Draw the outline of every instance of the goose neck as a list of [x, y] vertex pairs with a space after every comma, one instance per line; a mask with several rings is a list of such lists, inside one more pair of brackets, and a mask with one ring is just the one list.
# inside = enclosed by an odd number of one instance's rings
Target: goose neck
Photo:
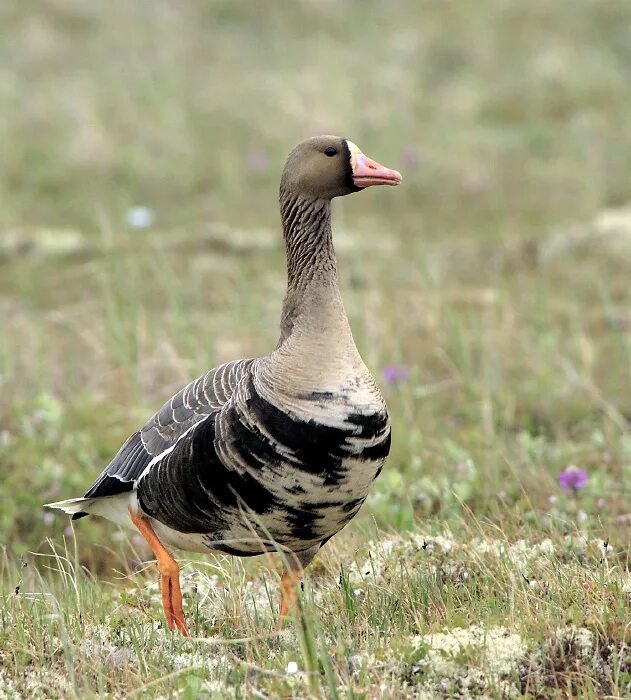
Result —
[[281, 192], [280, 201], [287, 261], [288, 285], [282, 313], [280, 343], [297, 332], [302, 336], [311, 336], [319, 334], [350, 336], [348, 323], [338, 286], [336, 260], [332, 239], [330, 200], [312, 199]]
[[288, 290], [304, 290], [314, 282], [321, 285], [337, 285], [336, 260], [332, 241], [330, 200], [314, 199], [288, 193], [281, 191], [280, 202], [287, 262], [288, 282]]

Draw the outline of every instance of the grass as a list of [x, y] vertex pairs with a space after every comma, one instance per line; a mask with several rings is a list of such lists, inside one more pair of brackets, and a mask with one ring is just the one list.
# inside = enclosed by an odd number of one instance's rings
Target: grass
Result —
[[2, 612], [4, 638], [11, 641], [4, 655], [2, 670], [5, 691], [19, 696], [29, 690], [43, 697], [101, 695], [198, 697], [202, 690], [209, 697], [399, 697], [477, 695], [484, 692], [499, 696], [623, 696], [631, 679], [631, 631], [628, 620], [631, 579], [627, 570], [628, 552], [561, 526], [540, 542], [508, 540], [497, 528], [486, 528], [469, 516], [467, 536], [408, 534], [353, 542], [353, 547], [333, 545], [310, 573], [302, 602], [302, 614], [288, 630], [274, 632], [275, 595], [268, 570], [258, 562], [236, 563], [226, 556], [183, 566], [184, 595], [191, 622], [191, 640], [166, 633], [161, 619], [158, 586], [152, 571], [137, 572], [107, 586], [96, 580], [79, 565], [75, 550], [24, 559], [20, 567], [4, 558], [2, 583], [15, 589]]
[[[631, 692], [630, 588], [631, 338], [629, 263], [631, 248], [631, 128], [629, 121], [630, 10], [626, 3], [385, 3], [211, 3], [91, 4], [49, 0], [37, 4], [3, 3], [0, 87], [2, 154], [0, 232], [0, 468], [3, 474], [0, 633], [0, 697], [314, 697], [341, 698], [462, 697], [624, 697]], [[325, 548], [307, 576], [301, 616], [279, 635], [274, 632], [278, 564], [210, 556], [184, 566], [185, 605], [194, 637], [189, 641], [164, 633], [154, 568], [142, 543], [91, 517], [70, 531], [64, 518], [43, 513], [41, 503], [81, 494], [131, 431], [186, 381], [220, 361], [267, 352], [275, 344], [285, 277], [275, 192], [284, 155], [299, 138], [319, 132], [344, 133], [377, 159], [404, 172], [405, 184], [395, 191], [365, 193], [336, 203], [334, 229], [345, 300], [358, 347], [386, 393], [393, 422], [392, 454], [361, 515]], [[572, 463], [589, 472], [588, 486], [578, 492], [561, 491], [557, 476]], [[148, 230], [129, 229], [125, 215], [136, 205], [151, 207], [156, 221]], [[384, 383], [383, 368], [394, 363], [410, 373], [399, 383]]]

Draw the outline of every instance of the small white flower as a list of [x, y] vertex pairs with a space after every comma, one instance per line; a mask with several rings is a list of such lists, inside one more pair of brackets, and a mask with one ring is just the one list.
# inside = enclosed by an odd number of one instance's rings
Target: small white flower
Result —
[[49, 525], [53, 523], [55, 518], [54, 517], [53, 513], [47, 511], [42, 514], [42, 519], [44, 523], [44, 524]]
[[150, 227], [154, 224], [155, 216], [153, 210], [145, 206], [136, 206], [129, 209], [126, 214], [126, 220], [129, 227], [135, 229], [145, 229]]
[[297, 673], [298, 669], [298, 664], [294, 661], [290, 661], [287, 665], [285, 671], [288, 674], [293, 674]]

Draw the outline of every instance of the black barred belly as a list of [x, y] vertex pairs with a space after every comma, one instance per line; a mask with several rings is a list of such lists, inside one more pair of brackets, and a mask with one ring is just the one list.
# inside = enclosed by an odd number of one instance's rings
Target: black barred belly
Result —
[[356, 514], [366, 497], [370, 483], [379, 473], [390, 448], [390, 429], [386, 411], [368, 415], [348, 413], [342, 427], [332, 427], [293, 417], [257, 395], [252, 385], [248, 398], [240, 405], [230, 406], [203, 422], [177, 443], [175, 447], [139, 481], [137, 490], [141, 508], [149, 515], [178, 532], [206, 534], [209, 548], [245, 556], [274, 548], [271, 540], [296, 551], [307, 548], [334, 535]]

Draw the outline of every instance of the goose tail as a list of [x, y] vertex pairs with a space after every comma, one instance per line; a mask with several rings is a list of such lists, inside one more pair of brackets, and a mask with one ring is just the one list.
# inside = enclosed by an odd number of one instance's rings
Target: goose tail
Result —
[[47, 508], [62, 510], [69, 515], [71, 515], [73, 520], [89, 515], [88, 509], [93, 505], [95, 499], [91, 498], [74, 498], [43, 505]]

